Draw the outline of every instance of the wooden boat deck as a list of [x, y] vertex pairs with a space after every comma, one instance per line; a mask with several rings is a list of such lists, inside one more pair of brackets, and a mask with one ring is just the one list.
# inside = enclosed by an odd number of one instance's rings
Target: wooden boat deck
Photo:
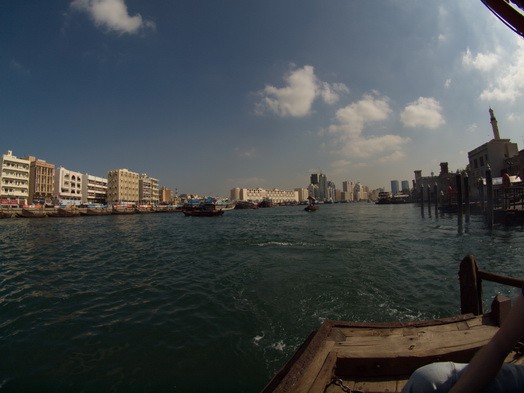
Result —
[[[437, 320], [411, 322], [373, 323], [326, 321], [319, 330], [313, 332], [296, 354], [265, 388], [262, 392], [302, 392], [306, 393], [327, 392], [332, 393], [344, 391], [342, 387], [336, 384], [335, 379], [349, 389], [364, 392], [400, 392], [412, 372], [421, 366], [438, 361], [468, 362], [477, 350], [488, 342], [499, 328], [488, 315], [479, 315], [468, 314]], [[515, 353], [508, 355], [507, 361], [514, 360]], [[517, 359], [518, 364], [524, 364], [521, 359]]]

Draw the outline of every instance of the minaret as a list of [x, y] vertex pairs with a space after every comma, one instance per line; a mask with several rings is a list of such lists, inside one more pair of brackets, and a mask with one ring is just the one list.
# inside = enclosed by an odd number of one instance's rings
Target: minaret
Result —
[[499, 132], [496, 118], [495, 118], [493, 110], [490, 107], [489, 111], [490, 115], [490, 122], [492, 126], [494, 137], [494, 139], [498, 140], [500, 139], [500, 135]]

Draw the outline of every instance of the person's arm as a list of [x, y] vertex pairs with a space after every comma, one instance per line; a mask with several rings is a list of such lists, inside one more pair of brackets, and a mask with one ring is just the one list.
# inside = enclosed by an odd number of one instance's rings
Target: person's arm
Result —
[[516, 302], [501, 327], [489, 342], [484, 347], [480, 349], [466, 368], [458, 381], [450, 391], [450, 393], [470, 392], [476, 392], [482, 390], [497, 374], [507, 355], [514, 347], [520, 338], [524, 336], [524, 298], [521, 291], [518, 296]]

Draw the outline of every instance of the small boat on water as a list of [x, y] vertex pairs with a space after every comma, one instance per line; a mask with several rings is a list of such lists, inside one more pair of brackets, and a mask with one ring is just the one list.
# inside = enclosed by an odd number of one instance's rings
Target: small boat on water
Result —
[[200, 209], [194, 208], [196, 209], [188, 210], [184, 210], [183, 212], [185, 216], [206, 217], [210, 217], [223, 215], [224, 214], [224, 210], [214, 210]]
[[81, 210], [79, 215], [86, 216], [97, 216], [108, 215], [112, 214], [110, 209], [109, 211], [106, 207], [89, 207], [85, 210]]
[[16, 213], [17, 217], [26, 218], [43, 218], [47, 217], [47, 214], [43, 209], [39, 208], [24, 208], [23, 207], [22, 212], [18, 212]]
[[76, 209], [72, 207], [67, 207], [69, 208], [58, 208], [53, 212], [49, 212], [46, 214], [50, 217], [73, 217], [80, 216], [80, 212]]
[[[482, 280], [518, 287], [522, 286], [524, 281], [478, 270], [478, 265], [471, 254], [462, 259], [459, 273], [461, 292], [460, 298], [462, 314], [446, 318], [422, 321], [374, 323], [359, 322], [325, 321], [320, 328], [312, 333], [286, 364], [263, 389], [262, 393], [306, 392], [311, 393], [362, 392], [401, 392], [409, 377], [417, 368], [434, 362], [449, 361], [467, 363], [478, 350], [487, 343], [496, 332], [511, 307], [511, 300], [500, 295], [496, 296], [488, 313], [483, 313], [482, 292]], [[506, 357], [505, 362], [524, 365], [524, 353], [518, 347]]]
[[308, 206], [306, 206], [304, 210], [310, 212], [311, 212], [315, 211], [319, 209], [319, 206], [317, 205], [315, 205], [315, 200], [313, 197], [309, 196], [308, 198], [309, 202]]
[[123, 215], [136, 214], [137, 212], [135, 208], [131, 205], [117, 205], [113, 206], [112, 211], [111, 213], [115, 215]]
[[10, 218], [14, 215], [13, 214], [12, 212], [4, 211], [0, 211], [0, 219], [5, 218]]
[[257, 203], [249, 201], [241, 201], [236, 204], [235, 209], [258, 209], [259, 207], [259, 205]]

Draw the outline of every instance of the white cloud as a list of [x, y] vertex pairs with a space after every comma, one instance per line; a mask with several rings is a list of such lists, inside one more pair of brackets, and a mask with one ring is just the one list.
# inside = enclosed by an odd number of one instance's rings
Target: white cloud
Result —
[[259, 114], [268, 113], [273, 113], [283, 117], [302, 117], [311, 113], [312, 105], [316, 98], [322, 98], [326, 103], [331, 104], [336, 103], [339, 98], [339, 93], [348, 92], [348, 88], [343, 84], [330, 84], [326, 82], [322, 82], [316, 77], [313, 66], [307, 65], [300, 69], [297, 69], [291, 72], [284, 77], [287, 86], [280, 88], [268, 85], [259, 93], [262, 97], [261, 101], [257, 104], [256, 111]]
[[252, 158], [256, 157], [256, 150], [255, 148], [251, 148], [246, 150], [243, 150], [237, 147], [234, 148], [234, 149], [238, 157], [251, 159]]
[[436, 128], [446, 123], [441, 113], [442, 109], [440, 103], [432, 97], [419, 97], [418, 100], [407, 105], [400, 115], [403, 124], [408, 127], [419, 127]]
[[462, 62], [465, 68], [481, 71], [484, 78], [483, 85], [488, 87], [483, 90], [480, 94], [480, 98], [485, 101], [491, 102], [495, 101], [506, 102], [513, 102], [518, 98], [522, 96], [522, 92], [524, 88], [524, 43], [520, 37], [514, 39], [516, 44], [504, 52], [502, 47], [498, 47], [494, 53], [480, 53], [474, 56], [470, 52], [469, 47], [464, 55]]
[[150, 21], [145, 21], [139, 13], [131, 17], [128, 12], [127, 7], [124, 0], [75, 0], [69, 5], [74, 9], [85, 12], [90, 15], [96, 25], [122, 34], [127, 33], [131, 34], [139, 32], [142, 28], [155, 28], [154, 22]]
[[444, 84], [445, 88], [449, 88], [451, 85], [451, 79], [447, 79]]
[[359, 137], [365, 126], [371, 123], [382, 121], [388, 118], [392, 111], [389, 105], [389, 97], [381, 97], [375, 98], [372, 94], [364, 95], [363, 99], [338, 110], [336, 113], [336, 119], [338, 123], [330, 126], [328, 131], [331, 133], [338, 133], [348, 137]]
[[498, 65], [500, 58], [498, 54], [492, 53], [479, 53], [474, 57], [473, 57], [469, 48], [467, 48], [466, 52], [463, 56], [462, 61], [463, 65], [481, 71], [488, 71], [494, 68]]
[[397, 159], [403, 157], [402, 146], [410, 140], [397, 135], [369, 136], [364, 136], [363, 132], [366, 127], [372, 124], [384, 121], [388, 119], [392, 111], [390, 107], [388, 97], [380, 97], [376, 91], [372, 94], [364, 95], [363, 99], [338, 110], [336, 114], [336, 124], [331, 125], [328, 130], [329, 133], [338, 137], [337, 144], [339, 152], [350, 157], [363, 158], [367, 158], [388, 153]]

